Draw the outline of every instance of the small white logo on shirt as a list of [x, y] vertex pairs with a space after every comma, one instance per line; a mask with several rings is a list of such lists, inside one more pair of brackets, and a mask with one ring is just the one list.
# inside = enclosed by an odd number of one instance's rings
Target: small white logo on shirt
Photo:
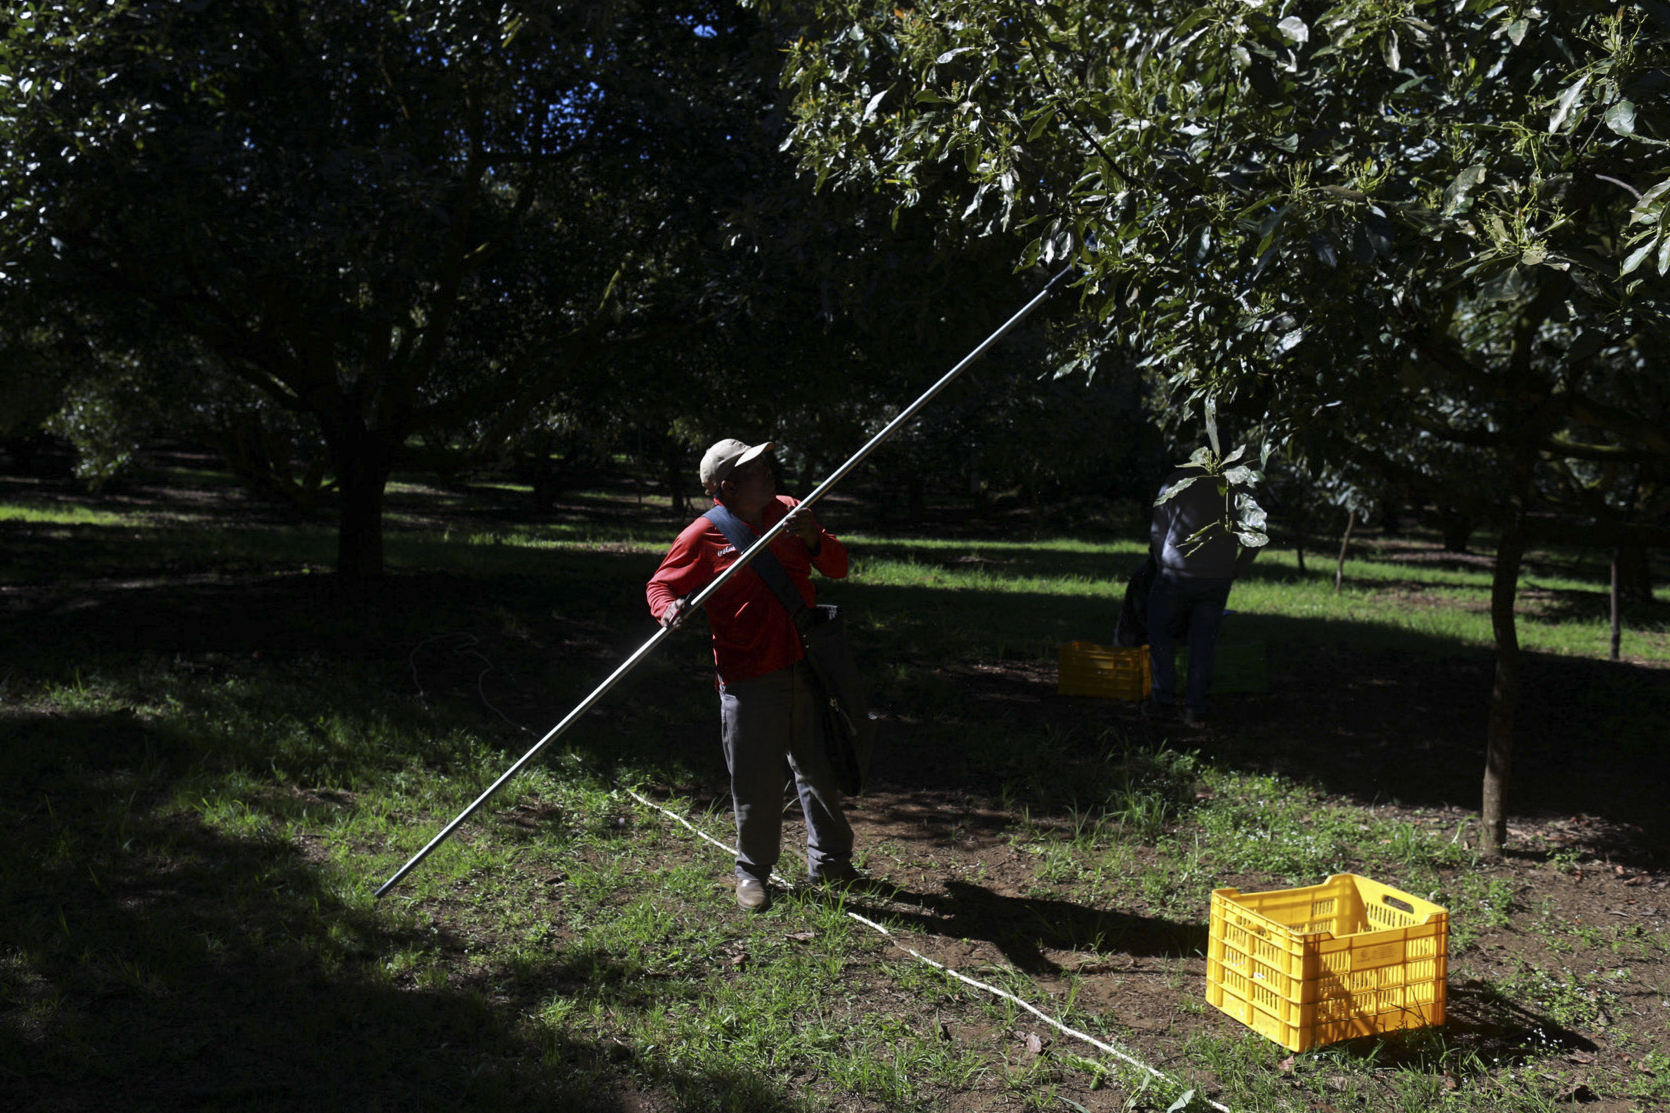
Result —
[[734, 545], [727, 544], [716, 553], [716, 558], [722, 558], [728, 555], [735, 555], [739, 552]]

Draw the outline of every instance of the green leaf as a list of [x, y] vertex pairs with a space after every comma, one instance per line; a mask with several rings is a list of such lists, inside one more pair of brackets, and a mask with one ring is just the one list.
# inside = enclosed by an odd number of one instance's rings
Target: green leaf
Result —
[[1027, 142], [1036, 141], [1053, 121], [1055, 114], [1053, 109], [1040, 115], [1033, 123], [1027, 134]]
[[1195, 1090], [1190, 1089], [1183, 1092], [1167, 1109], [1165, 1113], [1182, 1113], [1189, 1105], [1193, 1101], [1195, 1094]]
[[1185, 36], [1197, 25], [1214, 14], [1214, 10], [1210, 5], [1197, 8], [1187, 16], [1178, 24], [1173, 33], [1179, 39]]
[[945, 99], [931, 89], [924, 88], [916, 92], [913, 99], [917, 103], [945, 103]]
[[1629, 136], [1635, 133], [1636, 107], [1633, 102], [1623, 98], [1610, 107], [1604, 117], [1605, 123], [1616, 133], [1622, 136]]
[[1258, 479], [1258, 473], [1253, 469], [1244, 465], [1238, 465], [1224, 472], [1224, 479], [1232, 486], [1247, 486], [1255, 484]]
[[1180, 494], [1191, 485], [1209, 477], [1203, 476], [1193, 476], [1182, 480], [1168, 487], [1155, 501], [1153, 505], [1158, 506], [1164, 504]]
[[1258, 229], [1260, 240], [1255, 253], [1261, 255], [1268, 251], [1275, 241], [1276, 235], [1291, 206], [1285, 204], [1264, 218]]
[[1204, 411], [1206, 429], [1214, 458], [1221, 454], [1216, 416], [1216, 403], [1215, 398], [1208, 396], [1205, 401]]
[[1334, 244], [1320, 232], [1313, 232], [1310, 238], [1310, 245], [1318, 260], [1331, 269], [1336, 267], [1338, 262], [1338, 253]]
[[1193, 262], [1198, 264], [1205, 260], [1211, 249], [1212, 243], [1212, 228], [1210, 224], [1201, 224], [1190, 236], [1187, 248], [1187, 257]]
[[1631, 212], [1630, 223], [1650, 223], [1660, 218], [1658, 214], [1664, 211], [1667, 204], [1670, 204], [1670, 178], [1649, 189], [1634, 206]]
[[1308, 41], [1309, 33], [1308, 27], [1302, 19], [1296, 16], [1290, 16], [1280, 21], [1277, 26], [1278, 30], [1291, 41], [1297, 44]]
[[1042, 253], [1043, 247], [1043, 240], [1041, 236], [1031, 241], [1024, 250], [1017, 266], [1017, 270], [1025, 270], [1036, 264]]
[[1487, 171], [1483, 164], [1477, 164], [1464, 170], [1446, 187], [1443, 197], [1442, 215], [1449, 216], [1461, 211], [1466, 204], [1470, 191], [1484, 180]]
[[1382, 43], [1382, 49], [1383, 57], [1388, 68], [1395, 71], [1401, 69], [1401, 57], [1396, 30], [1387, 30]]
[[1511, 42], [1516, 46], [1522, 44], [1529, 27], [1529, 21], [1523, 18], [1515, 20], [1508, 25], [1506, 32]]
[[1556, 134], [1565, 121], [1588, 79], [1589, 75], [1585, 74], [1561, 93], [1551, 117], [1548, 129], [1548, 134]]
[[891, 90], [890, 86], [873, 95], [867, 103], [862, 116], [863, 120], [867, 121], [873, 118], [883, 101]]
[[1618, 274], [1626, 274], [1642, 264], [1653, 251], [1653, 245], [1658, 240], [1651, 236], [1647, 236], [1647, 241], [1630, 253], [1630, 257], [1623, 262], [1623, 266], [1618, 268]]

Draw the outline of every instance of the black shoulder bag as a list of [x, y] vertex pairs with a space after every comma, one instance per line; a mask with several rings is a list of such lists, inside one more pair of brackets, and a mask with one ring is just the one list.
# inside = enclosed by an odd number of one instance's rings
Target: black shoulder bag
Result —
[[[839, 789], [851, 797], [862, 793], [874, 745], [874, 732], [856, 663], [845, 634], [844, 621], [837, 606], [821, 604], [808, 609], [784, 568], [767, 548], [750, 560], [750, 567], [760, 575], [792, 619], [819, 688], [822, 734]], [[758, 539], [736, 515], [720, 504], [703, 514], [741, 554]]]

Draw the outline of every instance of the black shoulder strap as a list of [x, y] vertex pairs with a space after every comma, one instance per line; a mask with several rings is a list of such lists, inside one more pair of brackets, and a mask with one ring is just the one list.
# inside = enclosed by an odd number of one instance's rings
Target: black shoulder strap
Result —
[[[767, 547], [751, 559], [748, 566], [757, 571], [793, 620], [805, 608], [804, 601], [793, 585], [787, 573]], [[720, 503], [703, 514], [726, 538], [737, 550], [739, 555], [751, 547], [757, 539], [745, 523]]]

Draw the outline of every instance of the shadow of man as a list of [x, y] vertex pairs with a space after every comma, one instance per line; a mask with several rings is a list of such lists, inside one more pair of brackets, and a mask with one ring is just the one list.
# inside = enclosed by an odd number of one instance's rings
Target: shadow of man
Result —
[[[852, 892], [847, 903], [863, 914], [928, 934], [991, 942], [1016, 968], [1033, 975], [1061, 974], [1061, 966], [1048, 957], [1047, 951], [1176, 957], [1204, 955], [1209, 931], [1206, 923], [1189, 924], [1093, 908], [1064, 900], [1005, 896], [965, 881], [947, 880], [944, 894], [922, 894], [876, 882]], [[864, 897], [881, 898], [875, 903], [866, 903]]]

